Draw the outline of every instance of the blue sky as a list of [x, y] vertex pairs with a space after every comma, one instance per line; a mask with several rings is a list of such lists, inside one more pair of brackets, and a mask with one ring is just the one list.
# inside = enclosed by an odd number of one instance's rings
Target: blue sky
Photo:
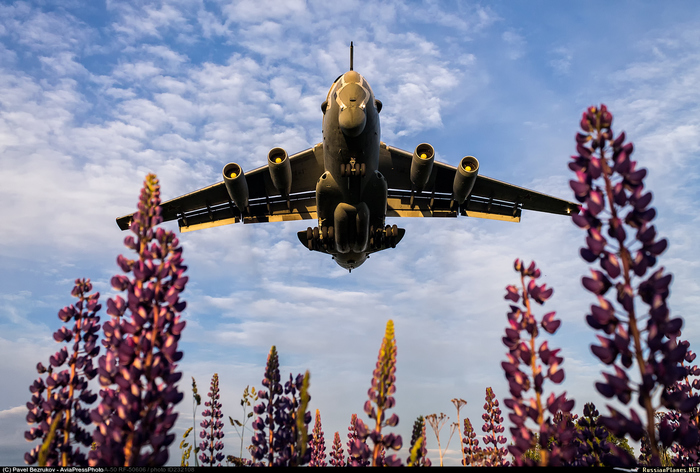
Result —
[[[409, 151], [423, 141], [434, 145], [438, 160], [454, 164], [467, 153], [479, 158], [484, 175], [572, 200], [567, 165], [581, 113], [588, 105], [606, 103], [615, 116], [614, 131], [626, 130], [640, 165], [649, 169], [648, 188], [654, 192], [658, 231], [671, 242], [660, 263], [675, 274], [670, 301], [672, 312], [685, 318], [683, 335], [697, 351], [700, 338], [695, 309], [700, 301], [697, 211], [700, 143], [700, 12], [692, 2], [585, 2], [406, 2], [220, 1], [86, 2], [3, 2], [0, 6], [0, 350], [0, 379], [7, 380], [0, 399], [0, 464], [23, 464], [26, 404], [35, 364], [56, 351], [57, 310], [70, 303], [73, 279], [89, 276], [105, 300], [114, 294], [108, 282], [118, 271], [115, 256], [126, 251], [114, 218], [133, 211], [145, 174], [157, 173], [165, 200], [218, 181], [223, 164], [234, 160], [249, 170], [263, 164], [270, 147], [283, 146], [291, 155], [321, 141], [321, 104], [332, 81], [348, 68], [348, 44], [355, 41], [355, 69], [365, 76], [382, 102], [382, 140]], [[593, 400], [603, 412], [606, 402], [594, 390], [602, 368], [588, 350], [596, 335], [584, 321], [593, 298], [581, 288], [580, 279], [588, 270], [577, 254], [585, 236], [565, 217], [524, 213], [521, 224], [466, 219], [395, 221], [408, 232], [397, 249], [380, 253], [349, 275], [327, 256], [308, 252], [295, 237], [307, 222], [222, 227], [180, 235], [190, 280], [185, 293], [187, 325], [182, 341], [183, 400], [177, 432], [191, 425], [190, 376], [204, 393], [214, 372], [220, 375], [224, 416], [240, 417], [239, 400], [245, 385], [259, 386], [270, 345], [278, 346], [283, 375], [311, 370], [311, 409], [320, 408], [328, 446], [336, 430], [345, 438], [351, 413], [361, 413], [387, 319], [395, 320], [398, 351], [396, 410], [405, 444], [416, 416], [445, 411], [455, 421], [452, 397], [469, 401], [463, 412], [479, 427], [486, 386], [491, 386], [501, 402], [509, 394], [500, 364], [507, 352], [501, 341], [506, 321], [505, 285], [517, 283], [513, 259], [536, 260], [555, 295], [544, 309], [557, 311], [564, 324], [549, 345], [562, 348], [567, 380], [553, 391], [567, 390], [577, 400], [576, 411]], [[234, 431], [226, 429], [226, 454], [238, 452]], [[454, 438], [447, 456], [451, 462], [459, 456]], [[429, 434], [430, 457], [437, 462], [434, 438]], [[179, 450], [171, 450], [171, 462], [179, 463]]]

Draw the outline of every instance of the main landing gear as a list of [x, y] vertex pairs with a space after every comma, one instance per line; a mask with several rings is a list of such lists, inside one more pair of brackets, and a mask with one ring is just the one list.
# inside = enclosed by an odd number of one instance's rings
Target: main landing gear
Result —
[[317, 227], [308, 227], [306, 232], [307, 236], [307, 245], [309, 250], [320, 249], [327, 250], [333, 248], [334, 240], [334, 226], [322, 226], [321, 228]]
[[384, 229], [380, 228], [374, 229], [374, 226], [370, 227], [370, 234], [369, 245], [371, 249], [375, 249], [377, 250], [390, 247], [395, 248], [399, 234], [397, 225], [389, 226], [388, 224]]

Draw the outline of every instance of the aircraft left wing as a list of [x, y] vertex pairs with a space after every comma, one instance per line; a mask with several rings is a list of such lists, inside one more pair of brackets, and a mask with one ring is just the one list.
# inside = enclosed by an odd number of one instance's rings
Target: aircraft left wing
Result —
[[[292, 174], [292, 185], [289, 200], [283, 198], [273, 184], [267, 165], [245, 173], [249, 196], [249, 214], [242, 213], [231, 199], [223, 181], [170, 200], [161, 204], [163, 221], [177, 220], [181, 231], [184, 232], [239, 222], [250, 223], [310, 219], [316, 219], [316, 182], [324, 171], [322, 143], [289, 157]], [[116, 219], [117, 223], [122, 230], [128, 229], [133, 217], [133, 213]]]
[[380, 149], [379, 169], [387, 181], [388, 189], [387, 217], [456, 217], [458, 213], [465, 216], [519, 222], [522, 209], [565, 215], [578, 212], [578, 204], [480, 175], [478, 175], [471, 193], [460, 209], [452, 199], [454, 177], [457, 171], [456, 167], [435, 161], [429, 178], [424, 190], [420, 193], [413, 193], [410, 172], [413, 153], [389, 146], [382, 143]]

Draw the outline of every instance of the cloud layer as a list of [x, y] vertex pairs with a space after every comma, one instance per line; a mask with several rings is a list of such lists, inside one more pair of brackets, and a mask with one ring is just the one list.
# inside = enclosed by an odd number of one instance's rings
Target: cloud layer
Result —
[[[113, 219], [132, 211], [145, 173], [157, 172], [165, 200], [218, 181], [224, 163], [235, 160], [248, 170], [260, 166], [270, 148], [280, 145], [292, 154], [320, 142], [321, 104], [332, 81], [348, 67], [348, 42], [355, 41], [355, 68], [367, 78], [384, 107], [381, 115], [383, 140], [409, 150], [424, 140], [433, 143], [441, 160], [454, 163], [465, 153], [480, 157], [483, 174], [569, 199], [567, 157], [575, 150], [573, 138], [581, 110], [593, 103], [606, 102], [615, 115], [614, 130], [625, 130], [636, 146], [635, 157], [651, 172], [648, 181], [659, 215], [657, 227], [672, 243], [661, 263], [674, 273], [671, 309], [686, 318], [684, 333], [694, 347], [700, 340], [694, 313], [700, 294], [696, 275], [700, 265], [694, 235], [700, 234], [700, 223], [693, 209], [700, 195], [697, 187], [699, 40], [690, 16], [672, 10], [662, 19], [641, 10], [620, 29], [613, 20], [626, 11], [616, 5], [609, 18], [585, 12], [533, 11], [511, 4], [445, 6], [437, 2], [239, 2], [180, 0], [155, 2], [107, 2], [105, 7], [70, 4], [56, 8], [22, 1], [0, 7], [0, 259], [3, 269], [0, 290], [0, 355], [5, 360], [0, 375], [15, 382], [0, 402], [3, 436], [0, 464], [22, 464], [24, 410], [35, 364], [53, 353], [57, 311], [69, 302], [72, 279], [89, 276], [106, 299], [123, 237]], [[469, 400], [464, 412], [477, 426], [486, 387], [491, 385], [500, 400], [508, 396], [500, 364], [507, 350], [501, 343], [507, 309], [503, 288], [518, 281], [511, 265], [515, 257], [537, 261], [555, 294], [547, 306], [563, 319], [563, 328], [550, 344], [563, 349], [567, 377], [562, 388], [575, 395], [578, 410], [591, 399], [604, 411], [604, 402], [592, 388], [602, 368], [588, 351], [595, 338], [583, 319], [592, 300], [578, 283], [587, 270], [577, 253], [584, 236], [565, 218], [525, 213], [521, 224], [464, 219], [395, 221], [408, 232], [397, 249], [380, 253], [349, 275], [327, 257], [304, 249], [294, 235], [307, 223], [223, 227], [180, 235], [189, 269], [182, 390], [188, 393], [191, 375], [204, 393], [214, 372], [219, 372], [225, 414], [237, 418], [239, 397], [247, 384], [259, 386], [266, 354], [273, 343], [280, 352], [283, 375], [311, 370], [312, 407], [321, 409], [327, 439], [337, 430], [344, 436], [352, 413], [361, 412], [387, 318], [394, 319], [398, 346], [397, 395], [398, 430], [407, 442], [416, 416], [442, 411], [453, 417], [452, 397]], [[193, 422], [187, 394], [177, 427], [180, 434]], [[236, 446], [234, 431], [226, 430], [226, 445]], [[435, 440], [429, 436], [430, 455], [436, 461]], [[460, 456], [452, 440], [450, 462]], [[178, 464], [179, 452], [173, 448], [170, 462]]]

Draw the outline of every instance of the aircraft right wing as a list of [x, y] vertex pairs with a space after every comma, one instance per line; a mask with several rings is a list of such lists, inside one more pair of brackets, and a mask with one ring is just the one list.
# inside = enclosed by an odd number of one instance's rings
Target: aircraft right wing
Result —
[[[292, 185], [289, 200], [283, 198], [272, 182], [267, 164], [245, 174], [249, 195], [249, 214], [242, 214], [230, 197], [223, 181], [162, 203], [161, 205], [163, 221], [177, 220], [181, 231], [184, 232], [239, 222], [252, 223], [308, 219], [316, 219], [316, 182], [324, 171], [322, 143], [289, 157], [292, 176]], [[117, 218], [117, 223], [122, 230], [128, 229], [134, 213]]]
[[522, 209], [565, 215], [578, 212], [578, 204], [480, 175], [478, 175], [471, 193], [460, 209], [452, 199], [454, 177], [457, 171], [456, 167], [435, 161], [426, 188], [420, 193], [413, 193], [410, 172], [413, 153], [381, 143], [379, 169], [386, 178], [389, 190], [388, 192], [387, 217], [456, 217], [459, 211], [464, 216], [519, 222]]

